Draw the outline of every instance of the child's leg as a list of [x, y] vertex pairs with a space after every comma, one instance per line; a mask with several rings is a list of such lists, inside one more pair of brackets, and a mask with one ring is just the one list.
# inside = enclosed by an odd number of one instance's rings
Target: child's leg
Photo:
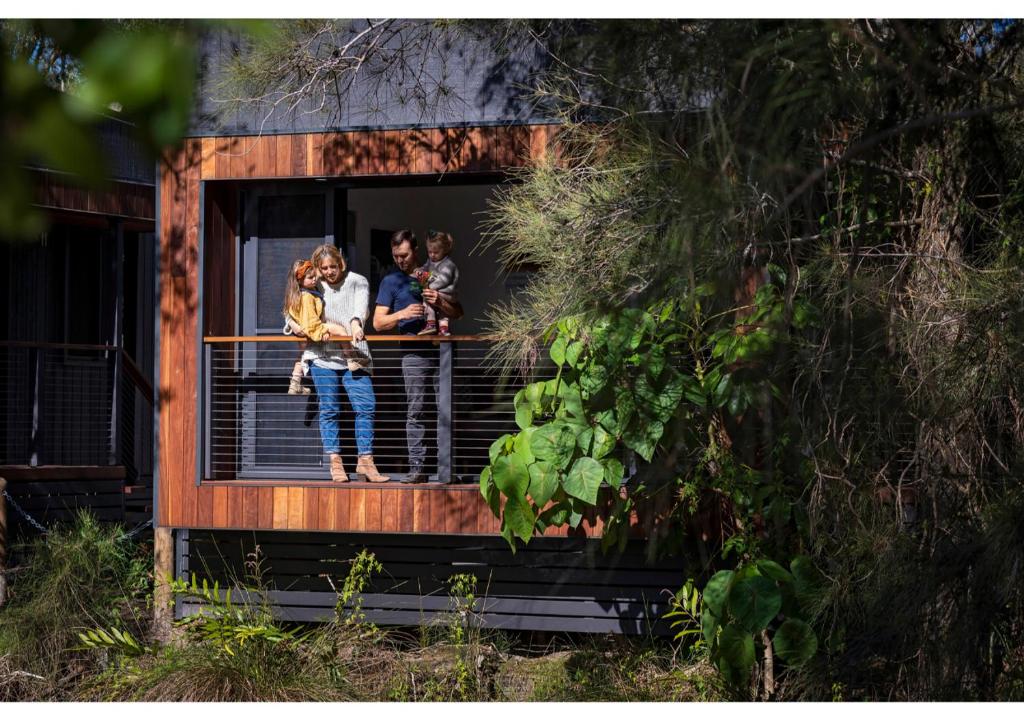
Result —
[[428, 303], [424, 302], [423, 305], [425, 313], [425, 328], [418, 334], [432, 334], [437, 332], [437, 316], [435, 308]]
[[310, 394], [309, 388], [303, 387], [301, 383], [303, 376], [303, 363], [301, 359], [295, 362], [291, 376], [289, 385], [288, 394], [292, 395], [305, 394]]

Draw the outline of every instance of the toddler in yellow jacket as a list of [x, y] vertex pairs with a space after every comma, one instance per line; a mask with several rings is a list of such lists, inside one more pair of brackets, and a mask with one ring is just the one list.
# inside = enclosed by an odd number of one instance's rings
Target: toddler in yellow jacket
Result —
[[[308, 339], [315, 342], [322, 342], [330, 339], [330, 330], [323, 320], [324, 299], [317, 288], [319, 280], [318, 272], [310, 260], [297, 260], [293, 265], [286, 282], [284, 308], [285, 314], [293, 319], [302, 329]], [[288, 394], [310, 394], [310, 389], [301, 385], [302, 378], [305, 373], [305, 354], [294, 364], [289, 387]]]

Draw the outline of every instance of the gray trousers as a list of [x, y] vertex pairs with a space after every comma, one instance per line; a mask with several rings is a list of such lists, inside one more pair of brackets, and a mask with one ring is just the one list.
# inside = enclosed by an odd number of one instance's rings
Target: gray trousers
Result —
[[438, 365], [435, 355], [407, 353], [402, 356], [402, 368], [407, 401], [406, 429], [409, 467], [410, 472], [422, 471], [426, 457], [426, 449], [424, 445], [425, 427], [423, 421], [425, 399], [428, 386], [432, 387], [435, 399], [438, 391]]

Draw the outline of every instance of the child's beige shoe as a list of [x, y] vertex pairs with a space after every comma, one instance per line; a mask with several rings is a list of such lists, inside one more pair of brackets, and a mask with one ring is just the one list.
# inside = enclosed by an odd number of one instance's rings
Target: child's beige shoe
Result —
[[288, 392], [289, 395], [307, 395], [311, 394], [311, 390], [301, 384], [301, 379], [294, 376], [292, 376], [290, 382]]

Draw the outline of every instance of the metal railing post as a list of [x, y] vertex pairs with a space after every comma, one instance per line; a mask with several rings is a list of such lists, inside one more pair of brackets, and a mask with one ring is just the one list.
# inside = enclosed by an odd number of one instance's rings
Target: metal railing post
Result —
[[122, 368], [121, 347], [107, 353], [113, 353], [114, 362], [112, 384], [110, 398], [111, 402], [109, 450], [108, 465], [121, 465], [121, 447], [122, 435], [120, 427], [120, 407], [122, 392], [120, 385], [122, 380]]
[[437, 473], [439, 482], [451, 482], [452, 477], [452, 359], [454, 342], [441, 342], [439, 347], [438, 390], [436, 401], [438, 415], [437, 426]]
[[39, 348], [29, 348], [29, 364], [31, 375], [29, 379], [31, 389], [30, 394], [32, 398], [32, 408], [31, 431], [28, 450], [28, 465], [34, 467], [39, 465], [39, 450], [41, 438], [41, 408], [42, 362], [43, 351]]

